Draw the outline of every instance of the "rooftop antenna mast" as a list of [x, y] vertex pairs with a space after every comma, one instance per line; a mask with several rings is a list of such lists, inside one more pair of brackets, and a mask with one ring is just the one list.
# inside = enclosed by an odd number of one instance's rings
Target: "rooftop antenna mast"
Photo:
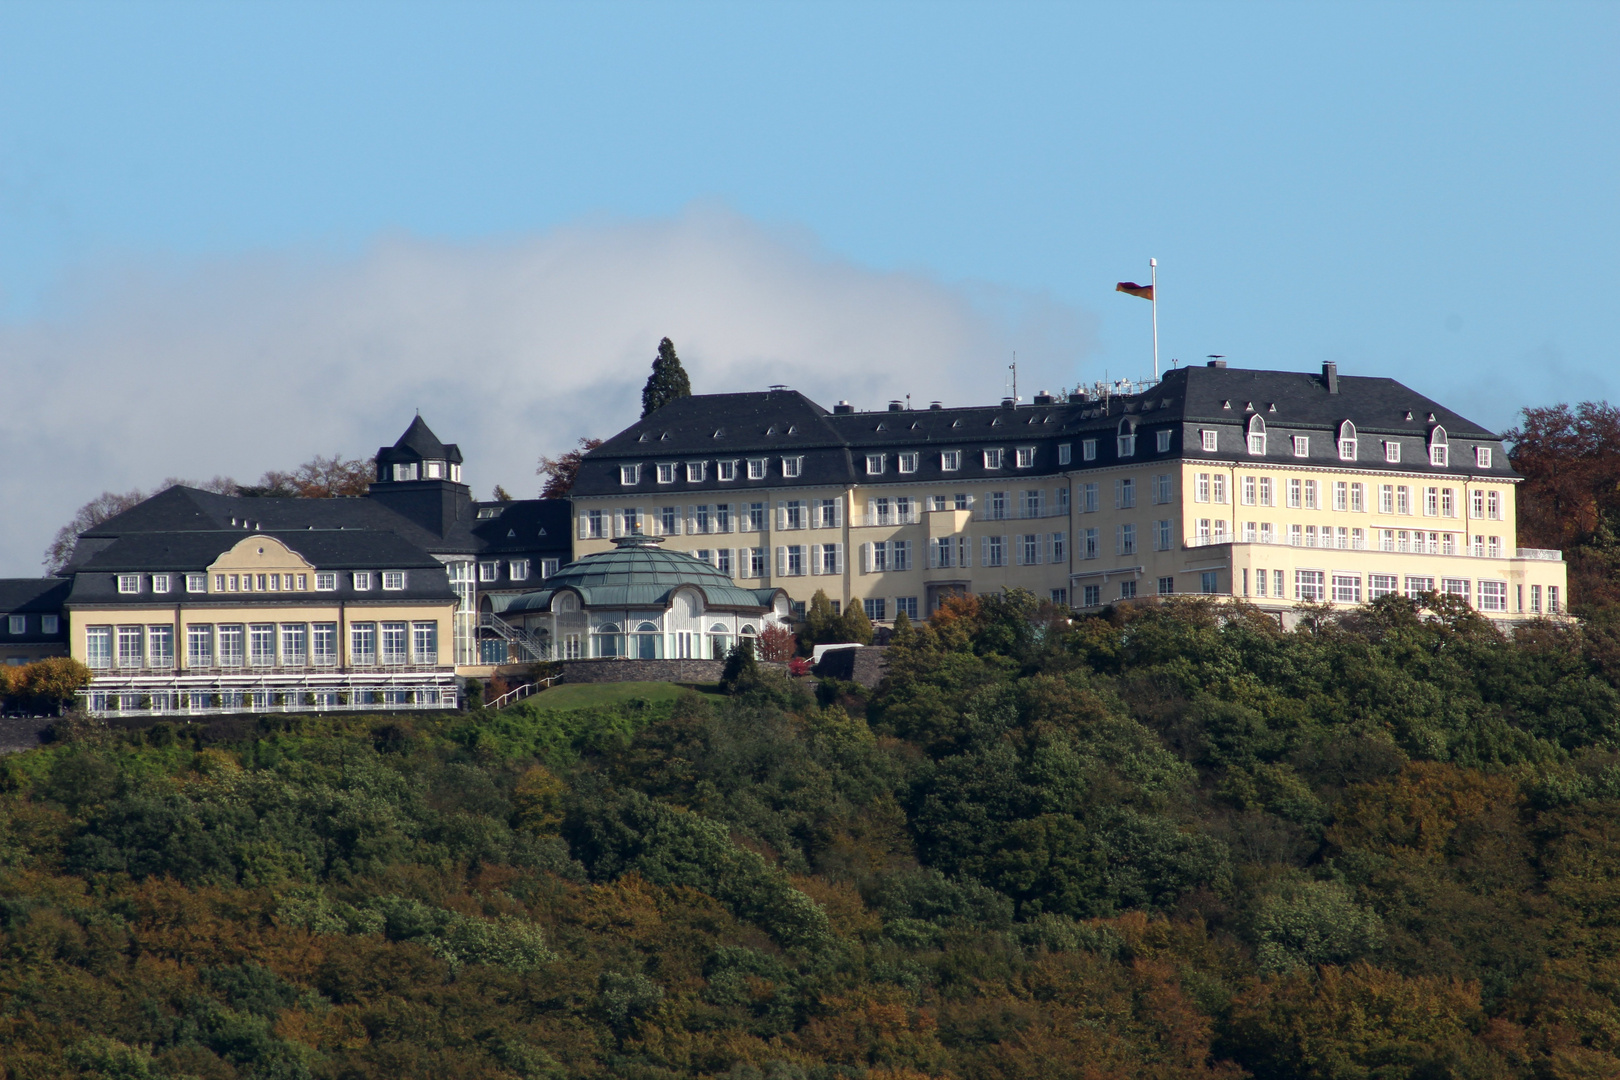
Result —
[[1119, 282], [1116, 286], [1116, 291], [1150, 300], [1152, 316], [1153, 358], [1153, 376], [1156, 383], [1159, 379], [1159, 364], [1157, 318], [1156, 275], [1157, 262], [1156, 258], [1150, 258], [1150, 283], [1145, 286], [1132, 282]]
[[1009, 370], [1011, 374], [1011, 397], [1015, 405], [1019, 401], [1017, 387], [1017, 374], [1016, 351], [1012, 353], [1013, 361], [1009, 366]]

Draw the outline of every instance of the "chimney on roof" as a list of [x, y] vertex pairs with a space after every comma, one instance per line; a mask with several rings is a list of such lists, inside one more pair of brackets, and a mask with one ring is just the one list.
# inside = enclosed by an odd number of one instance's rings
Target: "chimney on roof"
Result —
[[1220, 368], [1225, 369], [1227, 365], [1224, 359], [1212, 359], [1207, 362], [1207, 366], [1211, 368]]
[[1011, 408], [1015, 407], [1015, 399], [1011, 397], [1004, 397], [1001, 402], [1001, 407], [1006, 408]]
[[1041, 390], [1033, 399], [1034, 405], [1049, 405], [1053, 404], [1054, 400], [1053, 396], [1046, 390]]
[[929, 406], [930, 410], [942, 410], [942, 402], [938, 401], [932, 401]]
[[1077, 389], [1069, 393], [1067, 401], [1072, 404], [1083, 403], [1088, 400], [1088, 394], [1086, 391]]
[[903, 411], [903, 402], [897, 399], [895, 400], [891, 400], [888, 405], [888, 411], [894, 412], [899, 411]]
[[845, 400], [839, 400], [832, 411], [836, 414], [847, 414], [855, 412], [853, 407], [849, 401]]
[[1329, 394], [1339, 394], [1339, 386], [1336, 362], [1323, 362], [1322, 371], [1323, 379]]

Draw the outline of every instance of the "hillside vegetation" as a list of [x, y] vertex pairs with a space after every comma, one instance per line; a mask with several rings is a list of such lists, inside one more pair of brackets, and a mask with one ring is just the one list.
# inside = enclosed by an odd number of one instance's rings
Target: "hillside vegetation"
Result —
[[510, 710], [437, 719], [270, 719], [232, 729], [83, 732], [0, 762], [0, 1050], [5, 1077], [726, 1077], [738, 1080], [835, 1078], [1593, 1078], [1620, 1075], [1620, 645], [1607, 629], [1535, 624], [1510, 641], [1461, 606], [1422, 615], [1398, 597], [1285, 634], [1258, 613], [1183, 600], [1073, 621], [1015, 594], [959, 603], [895, 644], [888, 686], [868, 698], [849, 685], [823, 684], [817, 697], [773, 674], [753, 676], [732, 695], [631, 696], [558, 711], [541, 695]]

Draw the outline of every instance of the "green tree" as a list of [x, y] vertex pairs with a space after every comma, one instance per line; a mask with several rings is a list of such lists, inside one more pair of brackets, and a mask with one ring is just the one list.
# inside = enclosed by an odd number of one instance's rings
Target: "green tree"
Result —
[[893, 624], [890, 644], [897, 646], [908, 646], [914, 644], [917, 639], [917, 634], [910, 620], [905, 611], [901, 610], [897, 613]]
[[852, 599], [839, 619], [837, 640], [843, 642], [852, 642], [870, 646], [874, 637], [874, 630], [872, 624], [865, 611], [863, 603], [858, 599]]
[[844, 640], [840, 636], [842, 631], [840, 617], [834, 610], [830, 599], [824, 590], [817, 589], [807, 608], [800, 636], [802, 645], [807, 647]]
[[758, 679], [758, 668], [752, 639], [743, 638], [736, 642], [728, 652], [720, 682], [723, 689], [730, 693]]
[[643, 407], [642, 416], [644, 418], [676, 399], [692, 395], [690, 381], [681, 363], [671, 340], [665, 336], [659, 344], [657, 356], [653, 362], [651, 372], [642, 392]]

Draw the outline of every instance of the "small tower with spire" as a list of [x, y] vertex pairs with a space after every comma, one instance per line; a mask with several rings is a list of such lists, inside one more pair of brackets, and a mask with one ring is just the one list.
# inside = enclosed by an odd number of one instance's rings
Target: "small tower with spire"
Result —
[[371, 498], [442, 538], [447, 536], [459, 520], [465, 525], [471, 514], [471, 491], [462, 481], [462, 456], [457, 445], [442, 443], [418, 413], [393, 447], [380, 447], [376, 459], [376, 480], [368, 487]]

